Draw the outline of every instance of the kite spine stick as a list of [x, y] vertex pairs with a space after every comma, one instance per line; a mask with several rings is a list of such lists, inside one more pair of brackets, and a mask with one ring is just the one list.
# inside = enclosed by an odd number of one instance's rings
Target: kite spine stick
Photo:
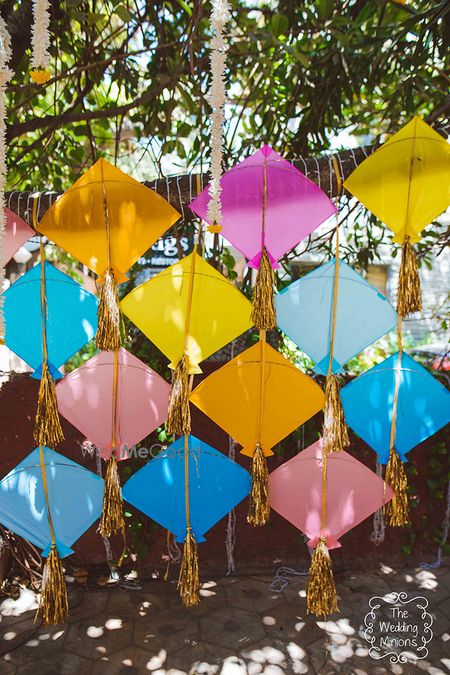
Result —
[[185, 433], [184, 440], [184, 459], [185, 481], [185, 503], [186, 525], [186, 534], [177, 587], [184, 606], [191, 607], [198, 605], [200, 602], [200, 592], [199, 569], [197, 543], [194, 535], [192, 531], [190, 512], [189, 475], [189, 436]]
[[[333, 365], [339, 289], [339, 226], [338, 215], [336, 211], [335, 247], [335, 266], [333, 288], [333, 296], [331, 321], [330, 354], [325, 390], [324, 416], [322, 449], [325, 454], [332, 452], [339, 452], [350, 445], [347, 426], [345, 421], [338, 378], [333, 373]], [[342, 189], [342, 181], [336, 157], [332, 156], [337, 183], [337, 203]]]

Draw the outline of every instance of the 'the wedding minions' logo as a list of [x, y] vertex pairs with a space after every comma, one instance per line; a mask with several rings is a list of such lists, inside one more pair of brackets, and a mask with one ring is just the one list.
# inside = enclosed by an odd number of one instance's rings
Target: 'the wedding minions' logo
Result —
[[433, 623], [433, 618], [427, 610], [428, 602], [424, 596], [416, 596], [409, 598], [406, 592], [397, 593], [393, 592], [382, 597], [378, 596], [372, 597], [369, 602], [370, 611], [366, 615], [364, 620], [365, 628], [364, 636], [370, 645], [369, 655], [378, 661], [387, 657], [391, 663], [406, 663], [409, 658], [423, 659], [428, 656], [427, 644], [431, 641], [433, 634], [431, 627]]

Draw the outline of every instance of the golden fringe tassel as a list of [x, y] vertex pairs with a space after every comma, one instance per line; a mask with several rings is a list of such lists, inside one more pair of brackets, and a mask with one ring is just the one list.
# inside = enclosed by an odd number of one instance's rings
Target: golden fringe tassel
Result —
[[398, 295], [397, 310], [400, 316], [404, 318], [413, 313], [422, 311], [422, 299], [421, 286], [416, 255], [407, 235], [402, 246], [402, 256], [399, 274]]
[[105, 273], [100, 292], [98, 312], [98, 323], [97, 332], [95, 338], [96, 347], [100, 350], [105, 351], [117, 351], [121, 348], [120, 316], [119, 299], [113, 271], [108, 269]]
[[340, 387], [339, 382], [336, 376], [333, 374], [327, 378], [325, 390], [325, 397], [324, 416], [322, 449], [323, 453], [327, 454], [331, 452], [339, 452], [350, 445], [347, 426], [345, 422], [343, 409], [340, 394]]
[[389, 459], [386, 469], [385, 478], [386, 483], [391, 487], [395, 495], [384, 507], [387, 524], [394, 527], [400, 527], [408, 525], [409, 521], [408, 509], [407, 478], [404, 465], [393, 447], [390, 452]]
[[173, 372], [166, 427], [166, 431], [170, 434], [180, 435], [189, 434], [191, 430], [191, 420], [189, 404], [189, 377], [187, 363], [184, 355]]
[[38, 399], [37, 410], [33, 435], [36, 445], [41, 445], [54, 448], [64, 440], [64, 435], [61, 427], [58, 409], [54, 382], [50, 374], [47, 363], [43, 363]]
[[51, 545], [49, 554], [46, 559], [43, 572], [42, 582], [39, 606], [36, 615], [36, 620], [39, 616], [46, 625], [52, 625], [64, 623], [68, 613], [68, 604], [67, 589], [61, 562], [55, 545]]
[[332, 563], [325, 538], [321, 537], [315, 549], [310, 565], [307, 589], [307, 612], [312, 613], [319, 617], [322, 616], [329, 616], [335, 612], [339, 612], [335, 584], [333, 576]]
[[104, 492], [101, 519], [99, 529], [102, 537], [109, 537], [114, 533], [122, 531], [124, 527], [123, 502], [117, 460], [113, 455], [108, 459], [104, 487]]
[[184, 544], [184, 548], [177, 587], [184, 606], [191, 607], [198, 605], [200, 602], [200, 589], [199, 572], [197, 544], [193, 535], [191, 527], [188, 527]]
[[276, 327], [276, 316], [274, 302], [274, 291], [275, 275], [265, 248], [263, 249], [253, 294], [253, 304], [251, 318], [256, 327], [261, 330], [268, 330]]
[[266, 458], [260, 444], [258, 443], [253, 457], [252, 466], [252, 486], [249, 499], [249, 509], [246, 521], [254, 526], [263, 526], [269, 521], [270, 509], [268, 495], [268, 470]]

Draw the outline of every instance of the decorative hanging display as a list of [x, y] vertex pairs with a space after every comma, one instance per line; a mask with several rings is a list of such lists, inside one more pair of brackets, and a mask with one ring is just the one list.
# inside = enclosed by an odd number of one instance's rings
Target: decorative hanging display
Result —
[[122, 530], [124, 526], [122, 500], [117, 461], [129, 458], [132, 448], [164, 422], [167, 416], [169, 385], [154, 371], [137, 358], [122, 348], [117, 352], [103, 352], [95, 356], [63, 379], [56, 387], [59, 412], [92, 443], [107, 463], [104, 499], [100, 529], [103, 537]]
[[409, 451], [444, 426], [450, 421], [450, 392], [424, 368], [405, 353], [401, 352], [391, 356], [364, 373], [344, 387], [342, 391], [342, 399], [347, 423], [377, 454], [377, 461], [388, 465], [386, 480], [392, 487], [396, 496], [387, 509], [388, 523], [392, 525], [402, 525], [408, 521], [407, 509], [406, 476], [403, 466]]
[[259, 342], [236, 357], [202, 381], [192, 393], [190, 400], [234, 439], [243, 446], [242, 453], [253, 458], [252, 471], [253, 479], [248, 518], [249, 522], [255, 525], [264, 525], [269, 519], [267, 457], [273, 454], [272, 447], [323, 408], [324, 396], [319, 386], [274, 349], [266, 343], [263, 335]]
[[0, 265], [5, 266], [23, 244], [34, 235], [34, 232], [30, 226], [21, 218], [6, 207], [4, 211], [6, 222], [3, 244], [1, 251]]
[[4, 233], [7, 228], [7, 216], [5, 210], [5, 187], [7, 170], [6, 159], [6, 118], [5, 97], [6, 87], [12, 76], [12, 72], [8, 65], [11, 57], [11, 42], [5, 21], [0, 15], [0, 345], [3, 341], [5, 332], [5, 327], [3, 307], [3, 288], [5, 276], [4, 266], [7, 262], [8, 248], [7, 238]]
[[[291, 164], [267, 145], [225, 173], [221, 179], [222, 193], [222, 235], [248, 259], [249, 266], [259, 270], [254, 291], [252, 320], [259, 329], [272, 329], [276, 324], [273, 293], [274, 279], [274, 269], [278, 267], [277, 261], [335, 212], [335, 207], [322, 190], [307, 178]], [[210, 199], [207, 188], [191, 202], [190, 207], [197, 215], [208, 222], [208, 206]]]
[[178, 588], [185, 605], [192, 606], [199, 603], [199, 588], [197, 544], [205, 541], [205, 533], [248, 495], [251, 482], [249, 474], [245, 470], [220, 452], [192, 435], [180, 438], [137, 471], [125, 484], [123, 490], [124, 499], [174, 534], [176, 541], [185, 543]]
[[321, 439], [277, 468], [270, 476], [270, 506], [309, 537], [308, 545], [314, 549], [307, 592], [308, 611], [320, 616], [327, 616], [338, 610], [329, 549], [340, 548], [339, 538], [372, 514], [383, 504], [387, 504], [393, 498], [393, 492], [378, 476], [345, 451], [324, 454]]
[[135, 289], [122, 300], [121, 309], [136, 325], [170, 360], [169, 366], [174, 370], [169, 408], [167, 429], [170, 433], [183, 434], [190, 431], [190, 418], [188, 400], [189, 390], [188, 375], [201, 372], [199, 363], [252, 326], [250, 319], [251, 307], [249, 301], [221, 274], [195, 252], [189, 255]]
[[103, 480], [85, 468], [47, 447], [42, 446], [35, 449], [0, 481], [0, 524], [42, 549], [42, 556], [46, 559], [42, 582], [39, 613], [45, 623], [54, 624], [64, 622], [68, 611], [67, 593], [61, 563], [61, 559], [73, 553], [72, 545], [100, 517], [103, 491]]
[[212, 0], [210, 19], [211, 30], [213, 34], [210, 45], [211, 85], [206, 97], [211, 107], [210, 122], [211, 127], [210, 131], [211, 161], [210, 167], [211, 179], [208, 189], [210, 199], [207, 210], [209, 226], [208, 231], [215, 233], [220, 232], [222, 228], [221, 197], [222, 188], [221, 184], [223, 153], [222, 137], [223, 133], [225, 97], [225, 72], [228, 44], [224, 37], [225, 27], [231, 16], [230, 11], [230, 6], [227, 0]]
[[107, 351], [117, 351], [121, 345], [121, 332], [117, 285], [127, 280], [125, 273], [181, 215], [167, 201], [157, 194], [101, 158], [46, 212], [39, 224], [39, 231], [73, 255], [99, 275], [101, 285], [99, 311], [99, 319], [96, 342], [98, 348]]
[[[12, 285], [4, 294], [5, 299], [4, 306], [7, 329], [5, 339], [5, 344], [35, 370], [33, 377], [40, 379], [40, 383], [34, 433], [34, 439], [37, 444], [55, 447], [64, 439], [57, 408], [54, 380], [62, 377], [58, 368], [91, 339], [95, 331], [97, 303], [96, 298], [77, 283], [45, 261], [44, 247], [41, 240], [41, 263], [33, 268]], [[69, 306], [71, 311], [67, 312]]]
[[30, 75], [33, 81], [38, 84], [45, 84], [50, 78], [50, 73], [49, 69], [50, 59], [49, 49], [50, 45], [50, 35], [49, 31], [50, 19], [50, 5], [49, 0], [33, 0], [33, 11], [32, 42], [32, 53], [31, 64], [32, 68]]
[[448, 185], [450, 181], [450, 147], [447, 141], [420, 118], [415, 117], [356, 168], [344, 183], [345, 188], [382, 221], [395, 235], [393, 241], [402, 244], [402, 257], [399, 278], [397, 310], [402, 318], [422, 309], [420, 282], [415, 253], [412, 245], [420, 240], [421, 231], [443, 212], [450, 204]]

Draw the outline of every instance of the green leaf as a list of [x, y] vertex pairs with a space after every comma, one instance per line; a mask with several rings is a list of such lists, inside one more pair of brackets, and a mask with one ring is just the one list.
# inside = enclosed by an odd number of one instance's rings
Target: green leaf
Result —
[[273, 14], [271, 21], [270, 29], [272, 33], [275, 37], [279, 37], [279, 36], [284, 34], [288, 31], [289, 27], [289, 21], [287, 16], [283, 14]]
[[115, 12], [119, 17], [122, 21], [127, 22], [131, 21], [132, 17], [132, 15], [128, 9], [125, 5], [121, 4], [122, 5], [118, 5], [115, 9]]
[[334, 6], [334, 0], [317, 0], [317, 8], [319, 17], [323, 22], [330, 18], [333, 12]]

